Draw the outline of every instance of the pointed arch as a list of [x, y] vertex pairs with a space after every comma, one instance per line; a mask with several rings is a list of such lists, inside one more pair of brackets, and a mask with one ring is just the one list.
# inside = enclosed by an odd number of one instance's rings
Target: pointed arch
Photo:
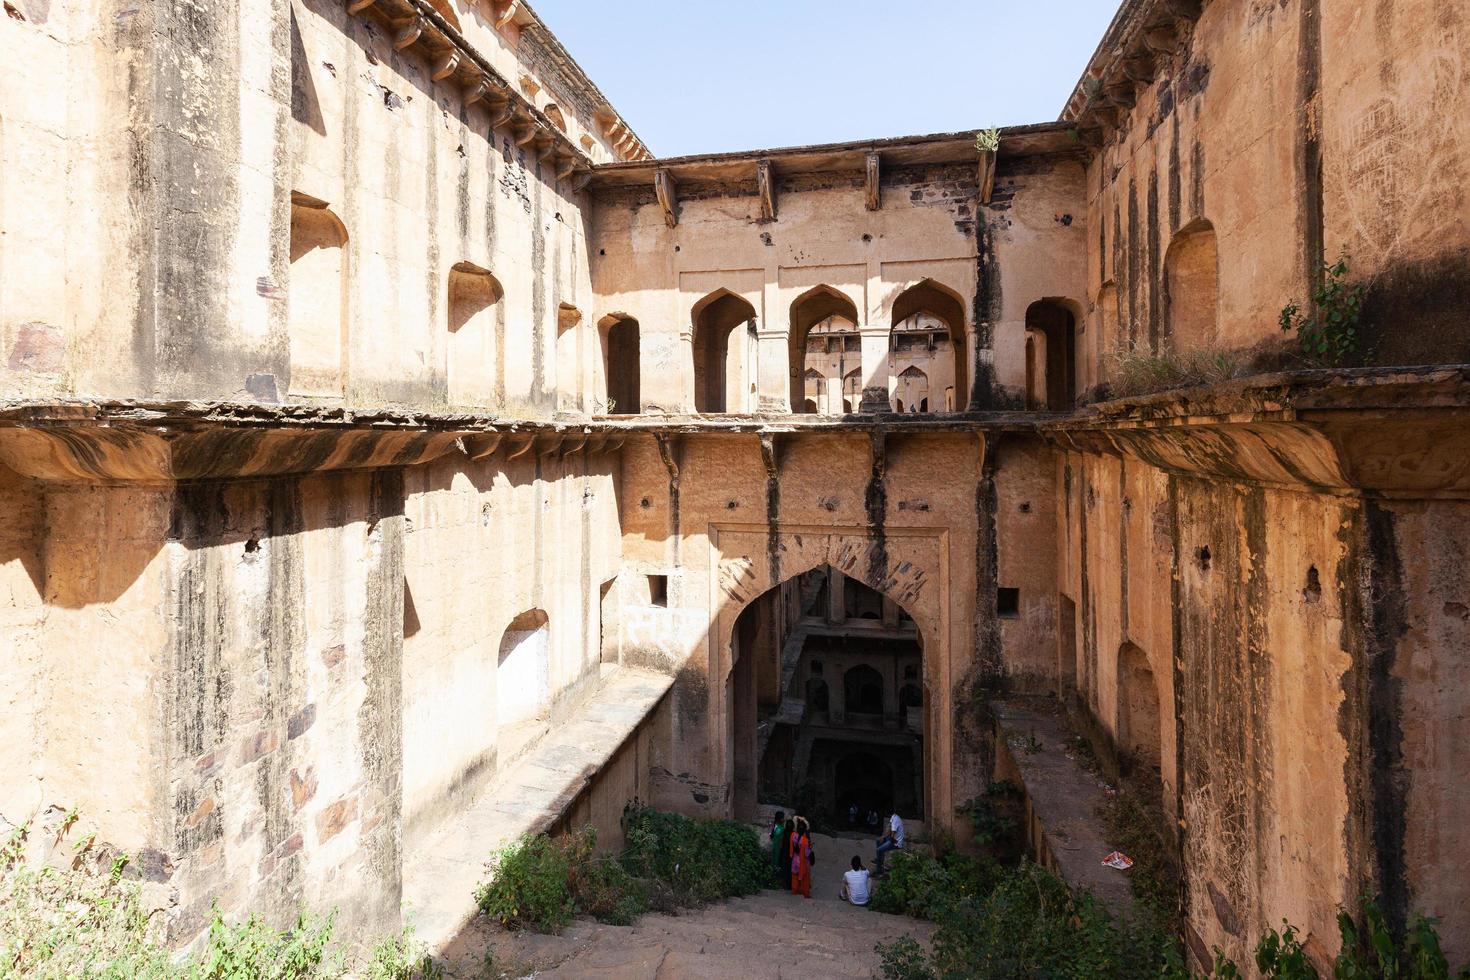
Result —
[[1027, 308], [1025, 324], [1032, 361], [1028, 361], [1028, 402], [1035, 400], [1038, 408], [1053, 411], [1066, 411], [1074, 407], [1076, 394], [1076, 337], [1080, 320], [1075, 312], [1077, 304], [1058, 298], [1046, 298], [1033, 303]]
[[1165, 254], [1163, 299], [1165, 331], [1164, 343], [1178, 351], [1196, 350], [1214, 344], [1218, 335], [1218, 251], [1216, 234], [1211, 221], [1201, 218], [1185, 226], [1173, 238]]
[[[970, 391], [966, 334], [966, 303], [955, 290], [931, 278], [924, 278], [902, 290], [893, 300], [890, 323], [890, 363], [901, 372], [902, 352], [899, 347], [906, 326], [912, 326], [915, 337], [922, 333], [931, 340], [923, 345], [930, 365], [926, 373], [938, 388], [954, 387], [958, 396], [957, 410], [968, 407]], [[920, 315], [931, 317], [945, 327], [942, 333], [934, 323], [925, 322]]]
[[703, 413], [718, 413], [741, 410], [731, 402], [744, 402], [743, 393], [748, 385], [746, 378], [753, 379], [753, 349], [746, 331], [735, 332], [743, 324], [752, 329], [758, 317], [754, 306], [747, 300], [723, 286], [701, 298], [691, 310], [693, 336], [694, 410]]
[[[851, 323], [856, 331], [861, 322], [856, 304], [850, 296], [833, 286], [820, 284], [805, 291], [792, 302], [790, 309], [788, 341], [792, 411], [799, 412], [804, 411], [804, 369], [807, 365], [808, 335], [817, 324], [831, 317], [840, 317]], [[839, 353], [839, 361], [846, 353], [845, 345]], [[860, 351], [855, 355], [860, 358]]]

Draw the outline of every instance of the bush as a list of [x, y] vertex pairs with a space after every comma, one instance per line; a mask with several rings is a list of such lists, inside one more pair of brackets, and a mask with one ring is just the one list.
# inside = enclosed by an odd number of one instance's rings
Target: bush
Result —
[[880, 881], [870, 905], [878, 911], [937, 920], [948, 904], [962, 901], [984, 899], [1004, 874], [1001, 866], [991, 859], [951, 853], [939, 859], [915, 852], [899, 851], [890, 855], [889, 873]]
[[680, 815], [643, 808], [631, 810], [625, 817], [626, 845], [621, 864], [634, 876], [656, 882], [661, 895], [656, 896], [656, 905], [696, 906], [729, 897], [752, 894], [769, 884], [771, 863], [754, 829], [730, 820], [693, 819]]
[[229, 925], [216, 904], [206, 950], [195, 976], [212, 980], [305, 980], [313, 977], [336, 976], [342, 972], [336, 957], [327, 954], [335, 915], [319, 918], [300, 913], [291, 929], [283, 931], [272, 930], [258, 915], [252, 914], [242, 923]]
[[475, 898], [482, 912], [513, 929], [528, 927], [544, 932], [559, 932], [576, 913], [569, 882], [570, 861], [567, 847], [544, 834], [526, 835], [496, 852], [491, 859], [492, 879], [478, 889]]
[[880, 957], [880, 967], [881, 975], [889, 980], [933, 980], [934, 974], [929, 968], [928, 961], [922, 946], [910, 936], [902, 936], [890, 943], [877, 943], [874, 948]]

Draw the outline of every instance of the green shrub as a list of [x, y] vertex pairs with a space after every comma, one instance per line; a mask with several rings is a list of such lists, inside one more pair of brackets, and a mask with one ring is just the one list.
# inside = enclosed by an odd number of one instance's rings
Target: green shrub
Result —
[[383, 938], [370, 949], [367, 962], [359, 974], [365, 980], [440, 980], [444, 974], [428, 954], [423, 944], [415, 940], [412, 927], [405, 927], [400, 934]]
[[1286, 333], [1295, 332], [1304, 358], [1311, 363], [1322, 366], [1338, 366], [1355, 362], [1364, 352], [1359, 330], [1366, 287], [1363, 283], [1348, 284], [1345, 279], [1349, 268], [1344, 255], [1334, 263], [1323, 265], [1323, 281], [1312, 293], [1317, 316], [1310, 317], [1303, 313], [1297, 303], [1291, 303], [1282, 309], [1278, 320], [1281, 330]]
[[911, 851], [899, 851], [889, 855], [889, 873], [880, 881], [870, 905], [878, 911], [936, 920], [948, 904], [962, 901], [984, 899], [1005, 873], [993, 859], [950, 853], [939, 859]]
[[622, 860], [623, 867], [636, 877], [656, 882], [655, 906], [663, 907], [670, 902], [679, 906], [695, 906], [734, 896], [753, 894], [769, 884], [771, 863], [754, 829], [732, 820], [696, 819], [644, 808], [630, 810], [625, 819], [626, 845]]
[[933, 980], [934, 975], [929, 967], [927, 957], [921, 945], [910, 936], [902, 936], [890, 943], [878, 942], [873, 949], [879, 954], [881, 975], [889, 980]]
[[476, 891], [476, 902], [485, 914], [513, 929], [528, 927], [544, 932], [559, 932], [574, 916], [575, 910], [568, 879], [570, 861], [567, 848], [544, 834], [526, 835], [497, 851], [492, 857], [493, 877]]
[[342, 971], [336, 957], [328, 954], [335, 915], [322, 918], [299, 914], [292, 928], [281, 932], [271, 928], [257, 915], [251, 914], [241, 923], [229, 925], [216, 904], [207, 945], [195, 976], [211, 980], [305, 980], [312, 977], [337, 976]]

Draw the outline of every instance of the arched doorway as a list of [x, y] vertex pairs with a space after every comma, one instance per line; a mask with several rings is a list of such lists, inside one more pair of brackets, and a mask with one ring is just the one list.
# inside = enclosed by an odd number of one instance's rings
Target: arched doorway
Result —
[[604, 342], [604, 364], [607, 395], [603, 414], [641, 414], [640, 329], [637, 319], [614, 313], [603, 320], [601, 325]]
[[722, 288], [700, 300], [693, 309], [694, 410], [701, 413], [719, 413], [746, 410], [746, 388], [754, 384], [754, 345], [750, 336], [755, 330], [756, 311], [748, 301]]
[[804, 379], [807, 368], [813, 368], [827, 377], [841, 377], [862, 362], [858, 311], [853, 301], [833, 286], [819, 285], [803, 293], [791, 304], [788, 343], [791, 380], [791, 403], [795, 412], [805, 411], [805, 403], [810, 397], [805, 391]]
[[1077, 320], [1068, 306], [1060, 300], [1044, 299], [1031, 304], [1026, 313], [1026, 330], [1029, 337], [1038, 337], [1040, 342], [1030, 346], [1037, 358], [1033, 366], [1028, 360], [1028, 375], [1039, 399], [1044, 393], [1044, 403], [1038, 406], [1050, 411], [1069, 411], [1075, 404], [1076, 338]]
[[[925, 279], [899, 293], [893, 304], [890, 336], [889, 377], [898, 377], [911, 365], [923, 371], [936, 391], [953, 387], [957, 393], [955, 409], [960, 411], [968, 407], [970, 389], [965, 331], [965, 304], [957, 293], [931, 279]], [[917, 406], [919, 402], [905, 397], [905, 405]]]
[[[930, 386], [929, 379], [925, 372], [915, 366], [909, 366], [897, 377], [895, 389], [895, 405], [908, 405], [910, 411], [927, 411]], [[895, 409], [903, 412], [902, 408]]]
[[733, 799], [736, 819], [751, 819], [757, 802], [807, 812], [837, 826], [844, 825], [848, 808], [855, 802], [887, 812], [894, 805], [905, 818], [922, 819], [925, 808], [923, 645], [918, 625], [892, 599], [827, 565], [791, 578], [750, 602], [736, 619], [732, 639], [730, 731], [733, 739]]

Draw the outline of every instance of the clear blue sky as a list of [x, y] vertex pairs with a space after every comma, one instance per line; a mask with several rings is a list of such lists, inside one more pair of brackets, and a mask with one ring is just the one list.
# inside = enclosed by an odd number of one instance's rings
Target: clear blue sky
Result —
[[657, 156], [669, 156], [909, 135], [1055, 120], [1119, 4], [1114, 0], [756, 0], [532, 0], [534, 8]]

